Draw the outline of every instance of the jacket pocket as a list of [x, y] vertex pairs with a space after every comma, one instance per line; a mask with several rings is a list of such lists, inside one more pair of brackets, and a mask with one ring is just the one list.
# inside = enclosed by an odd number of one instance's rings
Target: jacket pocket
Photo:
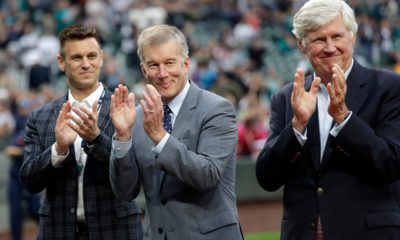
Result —
[[140, 214], [141, 212], [141, 211], [138, 207], [135, 202], [124, 202], [126, 203], [122, 203], [116, 206], [115, 209], [117, 216], [121, 218], [124, 217], [135, 214]]
[[197, 219], [201, 233], [205, 234], [217, 229], [230, 225], [239, 223], [238, 222], [236, 217], [232, 212], [228, 211], [224, 211], [217, 214], [214, 212], [210, 214], [202, 214], [201, 216], [197, 215]]
[[392, 211], [387, 211], [385, 212], [376, 212], [367, 214], [364, 216], [367, 228], [372, 229], [376, 228], [391, 227], [400, 227], [400, 213]]

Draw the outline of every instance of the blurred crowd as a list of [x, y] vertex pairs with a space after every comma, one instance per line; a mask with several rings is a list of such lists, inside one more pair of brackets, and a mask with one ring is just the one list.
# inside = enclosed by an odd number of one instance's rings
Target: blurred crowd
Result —
[[[190, 78], [203, 88], [213, 91], [229, 99], [237, 109], [239, 139], [237, 155], [256, 156], [268, 135], [269, 102], [272, 94], [284, 84], [291, 81], [294, 72], [297, 67], [309, 68], [301, 53], [296, 48], [296, 42], [291, 31], [293, 14], [306, 0], [96, 0], [0, 0], [0, 132], [2, 150], [23, 126], [19, 117], [64, 93], [66, 89], [66, 80], [58, 69], [56, 57], [59, 49], [57, 34], [63, 28], [74, 23], [82, 23], [95, 26], [100, 30], [105, 57], [101, 82], [112, 90], [120, 83], [126, 84], [133, 91], [140, 95], [144, 82], [140, 71], [139, 60], [136, 54], [136, 39], [139, 32], [149, 25], [160, 23], [172, 24], [180, 28], [188, 38], [190, 46], [191, 66]], [[358, 42], [355, 56], [366, 65], [380, 67], [400, 72], [400, 35], [399, 0], [348, 0], [349, 4], [354, 8], [359, 24]]]

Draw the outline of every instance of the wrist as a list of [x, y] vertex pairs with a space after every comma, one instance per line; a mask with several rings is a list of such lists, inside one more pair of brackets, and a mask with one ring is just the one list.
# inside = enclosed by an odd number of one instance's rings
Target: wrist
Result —
[[340, 124], [345, 121], [345, 119], [349, 116], [350, 112], [351, 111], [347, 111], [343, 113], [338, 115], [335, 119], [335, 122], [338, 124]]
[[131, 138], [131, 133], [130, 131], [127, 131], [123, 132], [116, 132], [114, 136], [114, 138], [116, 141], [125, 142], [130, 140]]
[[67, 154], [68, 152], [68, 147], [60, 147], [57, 143], [57, 141], [54, 146], [56, 151], [57, 155], [63, 156]]
[[292, 120], [292, 127], [298, 131], [299, 133], [303, 133], [305, 129], [306, 125], [307, 124], [301, 123], [295, 116]]

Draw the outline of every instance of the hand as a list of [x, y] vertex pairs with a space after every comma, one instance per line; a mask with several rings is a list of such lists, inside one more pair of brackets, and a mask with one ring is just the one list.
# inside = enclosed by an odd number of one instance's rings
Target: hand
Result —
[[332, 70], [333, 72], [332, 78], [332, 82], [328, 83], [327, 87], [328, 93], [330, 97], [330, 103], [328, 107], [328, 112], [332, 117], [338, 124], [342, 123], [349, 113], [349, 111], [346, 105], [345, 100], [346, 95], [347, 91], [347, 85], [345, 79], [344, 71], [343, 71], [338, 64], [335, 64]]
[[317, 100], [317, 94], [321, 81], [320, 77], [316, 77], [313, 81], [309, 92], [306, 92], [304, 88], [305, 79], [304, 74], [304, 70], [300, 68], [296, 70], [295, 76], [291, 98], [291, 102], [294, 114], [294, 116], [292, 120], [292, 124], [295, 129], [301, 133], [303, 132], [309, 120], [314, 112], [315, 112]]
[[68, 152], [69, 145], [73, 144], [77, 136], [77, 133], [69, 126], [68, 122], [70, 121], [68, 115], [72, 108], [70, 102], [65, 102], [67, 103], [64, 103], [61, 110], [60, 111], [56, 121], [55, 131], [56, 143], [55, 147], [58, 154], [61, 155], [66, 155]]
[[140, 103], [142, 107], [144, 113], [143, 126], [145, 131], [155, 144], [158, 144], [165, 135], [167, 133], [163, 126], [163, 103], [161, 99], [161, 96], [153, 86], [147, 83], [144, 93], [143, 91], [143, 98]]
[[100, 130], [98, 126], [98, 101], [95, 101], [91, 109], [88, 103], [86, 107], [84, 104], [85, 102], [81, 103], [78, 107], [72, 107], [72, 111], [77, 115], [73, 115], [72, 113], [68, 113], [68, 118], [72, 119], [68, 123], [69, 127], [73, 129], [82, 139], [89, 142], [93, 141], [96, 137], [100, 135]]
[[128, 94], [128, 90], [126, 86], [119, 84], [114, 93], [111, 97], [111, 105], [110, 116], [116, 132], [115, 139], [119, 141], [127, 141], [131, 138], [131, 134], [136, 118], [135, 96], [132, 92]]

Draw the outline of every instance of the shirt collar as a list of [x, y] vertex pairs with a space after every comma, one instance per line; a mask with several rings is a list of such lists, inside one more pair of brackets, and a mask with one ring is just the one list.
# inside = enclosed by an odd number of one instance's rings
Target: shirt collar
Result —
[[181, 92], [173, 99], [168, 103], [168, 105], [175, 116], [177, 115], [180, 109], [187, 94], [189, 90], [190, 85], [188, 80], [187, 79], [185, 86]]
[[[90, 106], [93, 106], [93, 103], [100, 98], [104, 90], [104, 87], [100, 81], [97, 89], [91, 94], [84, 99], [83, 100], [82, 102], [87, 101], [87, 104], [88, 102]], [[74, 98], [71, 93], [71, 90], [69, 90], [68, 94], [68, 98], [71, 103], [78, 100], [74, 99]]]

